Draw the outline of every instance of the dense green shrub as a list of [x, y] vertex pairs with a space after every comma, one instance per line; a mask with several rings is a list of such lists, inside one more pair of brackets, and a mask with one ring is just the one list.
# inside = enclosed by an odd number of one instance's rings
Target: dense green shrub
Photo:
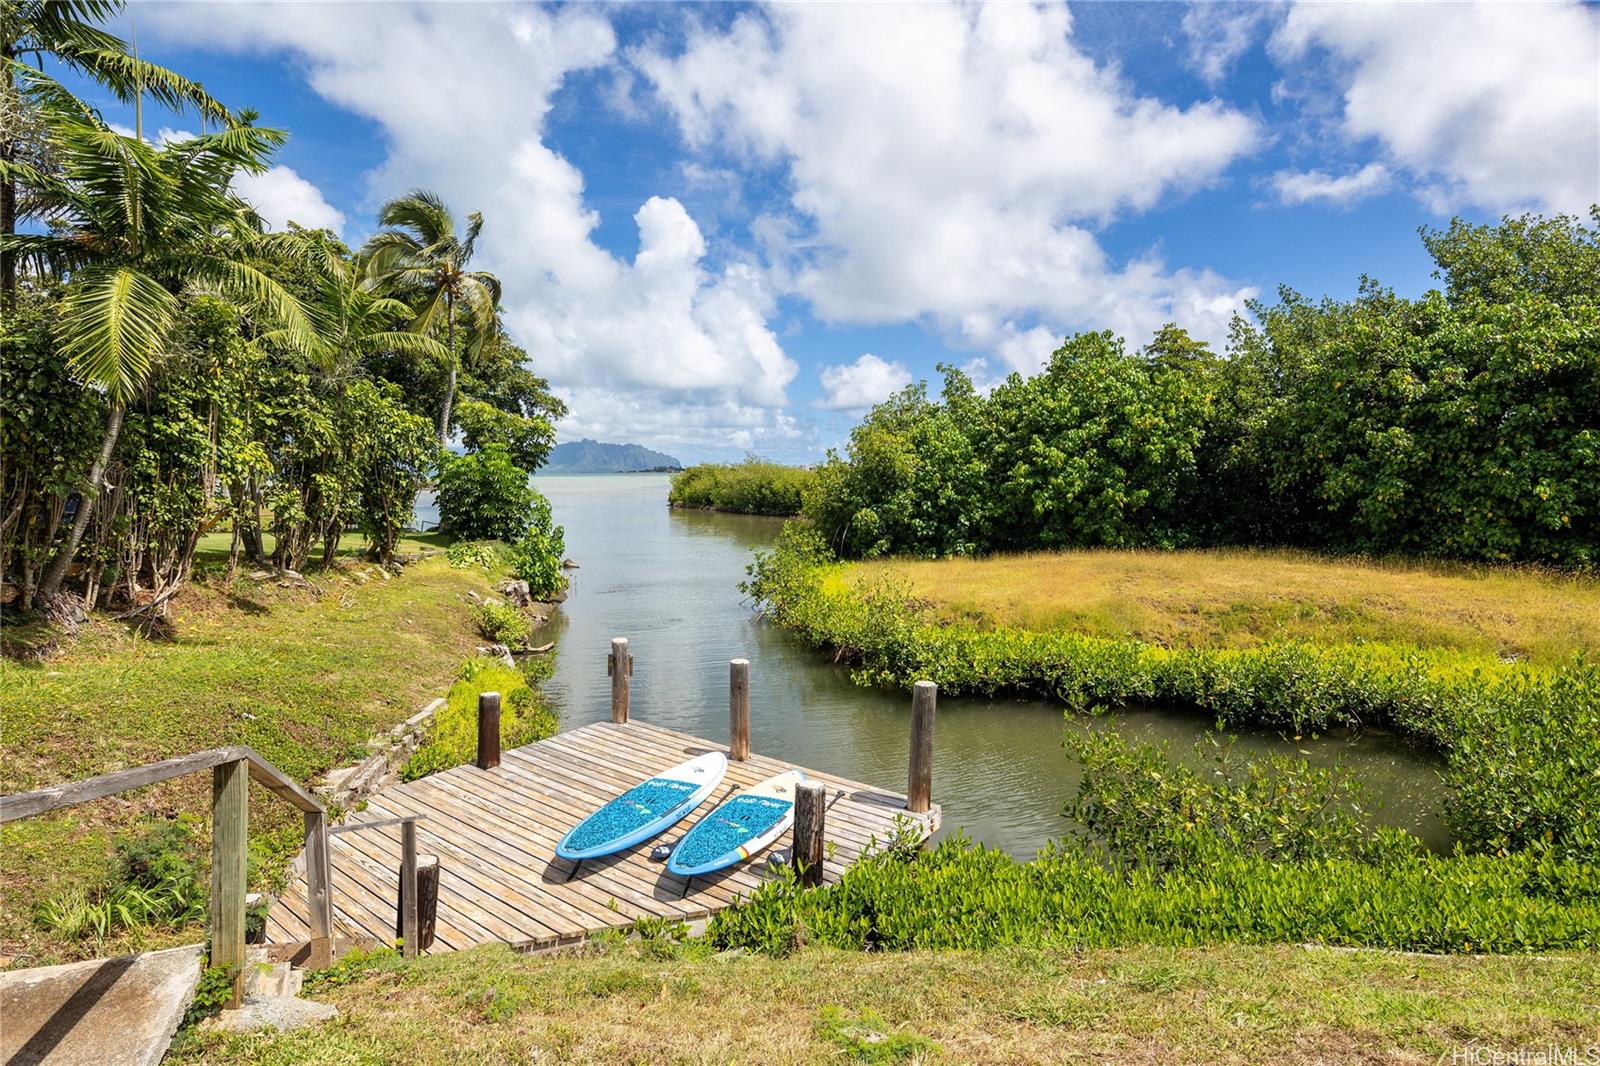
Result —
[[1532, 856], [1424, 855], [1379, 862], [1340, 858], [1289, 863], [1215, 847], [1205, 863], [1163, 870], [1149, 864], [1117, 869], [1072, 841], [1053, 845], [1028, 864], [957, 836], [914, 856], [882, 854], [866, 857], [848, 868], [835, 885], [806, 890], [791, 876], [781, 876], [758, 889], [749, 900], [715, 914], [708, 932], [718, 946], [784, 954], [806, 942], [851, 949], [986, 949], [1004, 945], [1107, 947], [1134, 944], [1189, 946], [1226, 942], [1303, 942], [1437, 952], [1521, 953], [1600, 947], [1600, 897], [1560, 898], [1547, 891], [1550, 882], [1597, 884], [1594, 867], [1541, 863]]
[[498, 643], [516, 647], [525, 643], [531, 631], [531, 620], [522, 610], [514, 605], [499, 601], [492, 600], [468, 605], [469, 614], [481, 636]]
[[792, 516], [800, 513], [803, 495], [814, 479], [813, 472], [805, 468], [780, 465], [751, 456], [736, 464], [700, 464], [689, 467], [673, 475], [669, 492], [669, 505], [678, 507], [763, 515]]
[[535, 598], [549, 598], [565, 588], [567, 583], [562, 568], [565, 545], [563, 527], [554, 523], [549, 501], [536, 491], [526, 531], [509, 549], [509, 569], [518, 578], [528, 583], [530, 592]]
[[447, 559], [452, 567], [481, 569], [491, 574], [495, 574], [507, 568], [509, 553], [505, 545], [497, 541], [474, 541], [458, 540], [450, 544], [446, 550]]
[[480, 451], [445, 458], [441, 461], [437, 495], [441, 530], [454, 537], [470, 540], [499, 540], [513, 544], [527, 530], [537, 492], [529, 483], [527, 472], [512, 459], [504, 445], [492, 443]]
[[[531, 683], [527, 673], [492, 659], [467, 660], [450, 690], [445, 705], [437, 710], [429, 723], [424, 741], [403, 768], [402, 777], [408, 781], [473, 760], [477, 748], [478, 695], [489, 690], [501, 694], [501, 742], [503, 750], [524, 745], [553, 735], [558, 727], [555, 716]], [[548, 671], [550, 660], [541, 660], [533, 669]]]
[[944, 366], [944, 395], [936, 402], [916, 383], [873, 409], [853, 431], [843, 454], [830, 453], [805, 496], [804, 512], [841, 557], [938, 556], [1055, 546], [1285, 544], [1342, 552], [1538, 562], [1578, 568], [1600, 565], [1600, 231], [1569, 217], [1508, 219], [1496, 227], [1453, 226], [1423, 238], [1446, 280], [1446, 290], [1409, 301], [1367, 280], [1353, 301], [1311, 301], [1285, 288], [1275, 304], [1252, 303], [1253, 322], [1236, 319], [1225, 359], [1169, 324], [1139, 353], [1106, 332], [1068, 337], [1037, 375], [1012, 375], [985, 397], [957, 370]]
[[36, 916], [41, 926], [66, 940], [104, 940], [119, 931], [138, 931], [150, 928], [179, 928], [206, 916], [207, 882], [198, 858], [204, 850], [200, 823], [192, 814], [175, 818], [153, 820], [117, 842], [110, 879], [94, 890], [80, 886], [44, 901]]

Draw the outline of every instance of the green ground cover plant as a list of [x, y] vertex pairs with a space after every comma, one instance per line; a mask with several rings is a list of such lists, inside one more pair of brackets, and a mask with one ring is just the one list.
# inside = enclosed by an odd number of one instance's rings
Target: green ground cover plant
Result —
[[446, 704], [435, 712], [420, 746], [402, 769], [402, 778], [408, 781], [472, 761], [476, 751], [479, 694], [498, 691], [501, 698], [501, 747], [506, 750], [552, 736], [558, 728], [555, 716], [535, 687], [553, 670], [553, 660], [546, 657], [530, 660], [528, 669], [509, 667], [494, 659], [474, 658], [464, 664], [449, 691]]
[[793, 516], [801, 512], [803, 496], [814, 479], [814, 473], [808, 469], [769, 462], [753, 456], [734, 464], [697, 464], [673, 475], [669, 492], [669, 505], [676, 507], [776, 516]]

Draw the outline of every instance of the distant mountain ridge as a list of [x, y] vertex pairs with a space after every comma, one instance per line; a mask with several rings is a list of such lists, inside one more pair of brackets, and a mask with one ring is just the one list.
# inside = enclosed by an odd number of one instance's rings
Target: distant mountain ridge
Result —
[[667, 469], [674, 470], [682, 469], [682, 465], [675, 457], [634, 444], [621, 444], [600, 442], [590, 439], [557, 444], [552, 450], [546, 464], [539, 472], [543, 474], [581, 474], [626, 472]]

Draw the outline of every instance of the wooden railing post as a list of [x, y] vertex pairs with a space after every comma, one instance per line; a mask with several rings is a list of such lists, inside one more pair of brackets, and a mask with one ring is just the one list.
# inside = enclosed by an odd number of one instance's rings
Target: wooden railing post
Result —
[[332, 961], [331, 934], [332, 925], [331, 874], [326, 815], [324, 811], [304, 811], [305, 839], [305, 867], [307, 882], [308, 921], [310, 932], [310, 948], [308, 968], [315, 970], [328, 967]]
[[484, 692], [479, 695], [476, 767], [483, 770], [495, 769], [500, 765], [501, 715], [501, 700], [499, 692]]
[[796, 805], [791, 862], [796, 866], [801, 882], [808, 886], [821, 885], [823, 878], [825, 811], [825, 787], [820, 781], [806, 780], [796, 785]]
[[732, 659], [730, 663], [730, 759], [742, 761], [749, 759], [750, 739], [750, 665], [747, 659]]
[[232, 967], [233, 987], [227, 1007], [235, 1008], [242, 1004], [246, 961], [245, 932], [245, 904], [247, 869], [247, 832], [249, 765], [245, 758], [216, 765], [213, 770], [212, 837], [212, 869], [210, 911], [211, 965]]
[[400, 874], [399, 900], [402, 921], [403, 957], [414, 958], [418, 953], [420, 934], [416, 831], [415, 821], [407, 820], [402, 823], [402, 862]]
[[630, 679], [633, 669], [633, 660], [630, 652], [628, 638], [612, 638], [611, 650], [608, 660], [608, 672], [611, 678], [612, 700], [611, 713], [613, 722], [621, 724], [628, 722], [630, 698]]
[[933, 743], [937, 690], [936, 684], [929, 680], [917, 681], [914, 686], [908, 786], [906, 808], [913, 813], [924, 813], [930, 810], [933, 762]]

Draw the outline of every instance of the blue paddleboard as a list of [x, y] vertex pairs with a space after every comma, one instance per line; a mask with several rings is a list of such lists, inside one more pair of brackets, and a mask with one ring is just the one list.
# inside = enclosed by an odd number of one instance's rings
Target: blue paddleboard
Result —
[[795, 786], [806, 777], [801, 770], [790, 770], [737, 793], [715, 809], [689, 830], [673, 849], [668, 860], [668, 872], [681, 877], [693, 877], [716, 871], [755, 855], [778, 839], [793, 823]]
[[597, 810], [568, 832], [557, 845], [556, 854], [563, 859], [578, 861], [613, 854], [634, 846], [658, 834], [677, 822], [701, 803], [720, 783], [726, 771], [727, 760], [723, 753], [713, 752], [677, 765], [637, 785]]

